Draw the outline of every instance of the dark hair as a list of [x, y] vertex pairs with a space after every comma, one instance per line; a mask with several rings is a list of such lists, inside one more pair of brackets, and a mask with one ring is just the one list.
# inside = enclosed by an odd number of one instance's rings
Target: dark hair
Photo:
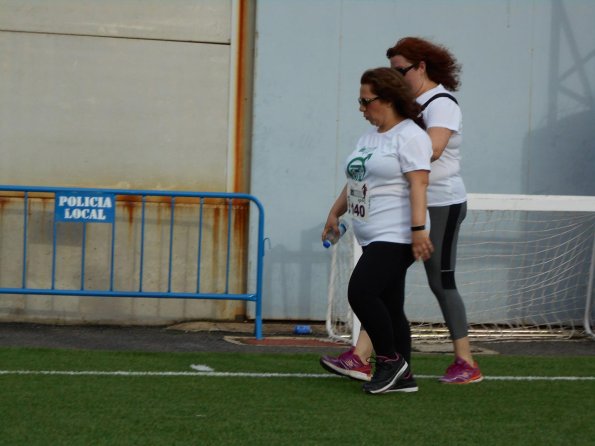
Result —
[[372, 92], [382, 100], [391, 103], [393, 110], [401, 116], [407, 118], [414, 120], [417, 124], [423, 127], [423, 121], [421, 117], [421, 106], [416, 102], [412, 92], [401, 74], [395, 70], [387, 67], [378, 67], [380, 68], [370, 69], [363, 73], [360, 83], [370, 85]]
[[401, 39], [392, 47], [388, 49], [386, 53], [388, 60], [397, 55], [401, 55], [413, 64], [417, 64], [422, 61], [425, 61], [427, 75], [433, 81], [442, 85], [450, 91], [457, 91], [460, 85], [459, 77], [461, 70], [461, 66], [451, 52], [445, 47], [417, 37], [406, 37]]

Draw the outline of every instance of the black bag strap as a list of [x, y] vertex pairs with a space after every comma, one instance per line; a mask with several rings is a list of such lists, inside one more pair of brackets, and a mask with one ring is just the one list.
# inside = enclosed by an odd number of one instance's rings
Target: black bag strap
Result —
[[421, 111], [425, 110], [428, 105], [434, 100], [441, 97], [446, 97], [450, 99], [456, 103], [458, 106], [458, 103], [454, 96], [453, 96], [448, 93], [439, 93], [435, 95], [434, 95], [421, 106]]

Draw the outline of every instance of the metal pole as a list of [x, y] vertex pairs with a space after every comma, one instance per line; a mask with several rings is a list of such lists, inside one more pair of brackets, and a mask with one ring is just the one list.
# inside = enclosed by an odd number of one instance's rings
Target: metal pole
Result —
[[586, 334], [595, 340], [595, 335], [591, 329], [591, 319], [590, 315], [592, 310], [593, 301], [592, 303], [593, 291], [593, 283], [595, 272], [595, 232], [593, 238], [592, 254], [591, 258], [589, 274], [586, 300], [584, 318], [584, 323], [583, 323]]

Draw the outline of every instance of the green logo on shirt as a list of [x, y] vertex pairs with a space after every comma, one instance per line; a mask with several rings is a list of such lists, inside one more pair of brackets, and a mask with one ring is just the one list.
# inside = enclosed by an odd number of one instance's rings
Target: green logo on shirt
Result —
[[368, 152], [365, 157], [358, 157], [354, 158], [348, 163], [347, 168], [347, 173], [353, 180], [357, 181], [361, 181], [364, 179], [366, 172], [365, 163], [371, 158], [372, 154], [370, 148], [363, 147], [358, 151], [364, 154]]

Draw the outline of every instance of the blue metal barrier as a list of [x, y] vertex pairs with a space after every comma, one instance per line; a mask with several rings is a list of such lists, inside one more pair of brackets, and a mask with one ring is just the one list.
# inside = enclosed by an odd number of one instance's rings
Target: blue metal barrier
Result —
[[[255, 337], [262, 340], [262, 290], [264, 247], [264, 209], [258, 199], [249, 194], [171, 191], [16, 186], [0, 185], [1, 222], [4, 217], [5, 201], [22, 200], [22, 246], [20, 276], [20, 286], [3, 287], [0, 283], [0, 294], [57, 295], [109, 297], [174, 298], [189, 299], [240, 300], [255, 303]], [[37, 199], [52, 201], [54, 206], [51, 240], [51, 270], [49, 287], [28, 286], [30, 202]], [[146, 232], [147, 228], [146, 215], [148, 205], [169, 207], [169, 230], [166, 290], [147, 289], [145, 282], [145, 252], [147, 248]], [[192, 262], [196, 262], [196, 287], [191, 291], [175, 291], [171, 285], [174, 267], [174, 230], [176, 222], [176, 208], [178, 204], [199, 213], [196, 223], [197, 250]], [[133, 248], [138, 273], [136, 289], [122, 289], [115, 284], [115, 261], [117, 237], [116, 226], [124, 220], [125, 215], [121, 208], [132, 204], [140, 209], [140, 246]], [[111, 225], [111, 244], [109, 248], [109, 284], [99, 289], [90, 289], [86, 286], [87, 228], [92, 223]], [[76, 289], [60, 287], [56, 278], [58, 242], [57, 227], [80, 224], [82, 233], [80, 251], [80, 286]], [[217, 248], [225, 258], [224, 285], [219, 289], [203, 290], [201, 267], [213, 259], [206, 259], [203, 252], [207, 224], [204, 215], [206, 206], [217, 209], [214, 215], [222, 217], [208, 221], [211, 238], [209, 242]], [[258, 221], [255, 258], [251, 259], [248, 244], [250, 231], [244, 224], [237, 224], [238, 220], [245, 221], [254, 207], [258, 210]], [[230, 290], [230, 278], [237, 280], [238, 268], [244, 269], [245, 281], [242, 292]], [[216, 230], [227, 235], [220, 243]], [[241, 253], [233, 258], [232, 247]], [[219, 221], [226, 224], [226, 228], [219, 229]], [[237, 256], [245, 256], [245, 261], [238, 261]], [[241, 266], [232, 268], [232, 260]], [[250, 271], [251, 261], [256, 267]]]

